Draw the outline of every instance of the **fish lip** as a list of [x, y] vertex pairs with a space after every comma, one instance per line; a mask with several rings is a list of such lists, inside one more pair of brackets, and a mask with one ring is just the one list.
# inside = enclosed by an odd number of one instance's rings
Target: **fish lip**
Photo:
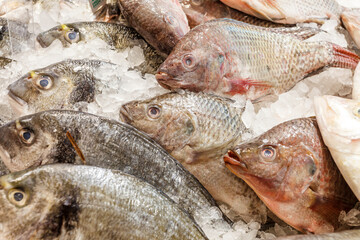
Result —
[[6, 163], [11, 163], [11, 158], [9, 153], [4, 148], [0, 146], [0, 159], [2, 160], [6, 167], [7, 167]]
[[128, 109], [126, 105], [122, 105], [124, 106], [121, 106], [120, 111], [120, 120], [126, 123], [128, 123], [132, 122], [132, 118], [130, 114], [129, 113]]
[[13, 92], [12, 91], [10, 88], [8, 94], [9, 98], [22, 107], [23, 107], [27, 105], [26, 101], [25, 101], [18, 96]]
[[42, 48], [46, 48], [50, 46], [50, 44], [45, 43], [42, 38], [42, 34], [38, 34], [36, 38], [36, 39]]
[[163, 88], [171, 90], [170, 89], [172, 88], [167, 84], [166, 83], [167, 81], [172, 80], [173, 80], [173, 77], [169, 74], [165, 72], [159, 71], [156, 75], [155, 73], [155, 77], [158, 82]]
[[225, 165], [231, 165], [236, 167], [245, 172], [249, 171], [248, 170], [247, 167], [245, 163], [241, 161], [241, 158], [237, 152], [232, 150], [228, 150], [227, 156], [226, 154], [223, 159], [225, 163]]

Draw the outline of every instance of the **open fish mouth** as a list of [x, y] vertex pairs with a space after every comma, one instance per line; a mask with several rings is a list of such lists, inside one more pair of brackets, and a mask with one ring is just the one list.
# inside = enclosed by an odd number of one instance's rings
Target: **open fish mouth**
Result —
[[132, 122], [132, 118], [130, 114], [129, 115], [128, 107], [126, 105], [122, 105], [124, 106], [121, 106], [120, 111], [120, 120], [123, 122], [128, 123]]
[[237, 171], [239, 170], [242, 172], [247, 172], [247, 167], [245, 163], [241, 161], [241, 157], [235, 152], [231, 150], [229, 150], [227, 154], [228, 155], [225, 155], [223, 159], [227, 168], [228, 168], [232, 171], [237, 170]]

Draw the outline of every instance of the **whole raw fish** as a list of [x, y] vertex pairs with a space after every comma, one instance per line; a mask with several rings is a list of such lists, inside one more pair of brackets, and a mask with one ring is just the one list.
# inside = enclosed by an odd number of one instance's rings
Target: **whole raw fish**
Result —
[[356, 240], [360, 239], [360, 230], [346, 230], [348, 231], [343, 231], [341, 232], [324, 234], [316, 235], [306, 234], [308, 235], [296, 235], [276, 238], [276, 240]]
[[289, 90], [308, 74], [324, 67], [329, 66], [354, 69], [359, 61], [359, 56], [337, 45], [326, 42], [305, 42], [289, 34], [276, 33], [271, 29], [259, 27], [228, 19], [221, 19], [207, 22], [191, 30], [176, 46], [170, 55], [160, 67], [156, 78], [163, 87], [171, 89], [181, 88], [193, 91], [203, 91], [226, 95], [243, 94], [249, 99], [253, 100], [269, 94], [279, 94]]
[[103, 40], [111, 46], [112, 48], [120, 50], [136, 46], [140, 47], [144, 50], [145, 63], [140, 66], [140, 70], [143, 72], [154, 73], [164, 60], [164, 58], [137, 33], [134, 29], [123, 24], [99, 22], [79, 22], [75, 23], [63, 24], [52, 28], [38, 35], [37, 40], [43, 48], [50, 46], [53, 41], [57, 39], [62, 42], [63, 46], [67, 46], [82, 41], [87, 41], [99, 38]]
[[355, 205], [356, 199], [340, 173], [331, 157], [330, 153], [321, 139], [320, 131], [314, 118], [301, 118], [281, 123], [258, 137], [234, 147], [224, 158], [226, 166], [236, 175], [244, 180], [252, 188], [268, 207], [274, 213], [288, 224], [302, 232], [323, 233], [332, 232], [339, 226], [338, 217], [341, 210], [347, 211]]
[[360, 154], [360, 146], [359, 142], [360, 136], [360, 104], [359, 100], [354, 100], [331, 96], [314, 97], [315, 110], [317, 119], [324, 141], [342, 174], [345, 179], [359, 200], [360, 200], [360, 180], [359, 176], [360, 166], [358, 159]]
[[4, 57], [0, 57], [0, 68], [2, 68], [6, 66], [8, 64], [12, 62], [12, 60]]
[[1, 229], [0, 238], [5, 240], [26, 239], [61, 239], [65, 240], [84, 239], [207, 239], [195, 222], [168, 197], [149, 184], [133, 176], [118, 171], [89, 166], [61, 164], [48, 165], [3, 176], [0, 179], [0, 206], [2, 210], [0, 214]]
[[148, 100], [131, 102], [123, 105], [120, 111], [120, 116], [122, 120], [145, 132], [175, 157], [187, 169], [195, 176], [217, 201], [228, 204], [236, 215], [248, 222], [252, 220], [264, 222], [266, 218], [266, 209], [253, 191], [240, 179], [232, 175], [226, 168], [221, 158], [227, 150], [241, 140], [241, 135], [247, 131], [241, 119], [243, 109], [233, 107], [231, 100], [208, 94], [187, 92], [183, 91], [164, 94]]
[[76, 109], [76, 103], [83, 102], [94, 102], [96, 94], [100, 93], [103, 86], [101, 80], [94, 76], [97, 71], [107, 71], [112, 69], [116, 70], [117, 66], [111, 63], [97, 60], [81, 59], [83, 60], [65, 60], [40, 69], [31, 71], [23, 76], [15, 82], [8, 86], [10, 101], [13, 108], [20, 115], [53, 109]]
[[[82, 164], [84, 160], [86, 164], [123, 171], [143, 179], [159, 189], [176, 202], [182, 208], [191, 214], [212, 207], [216, 207], [215, 201], [201, 184], [173, 158], [162, 148], [147, 136], [129, 125], [105, 118], [81, 112], [56, 110], [47, 111], [23, 117], [0, 127], [0, 156], [6, 167], [3, 171], [17, 171], [40, 165], [52, 163], [69, 163]], [[76, 150], [80, 149], [84, 157], [79, 157]], [[74, 140], [70, 142], [69, 133]], [[73, 142], [77, 143], [75, 147]]]
[[339, 19], [343, 8], [334, 0], [318, 0], [314, 2], [313, 0], [299, 0], [295, 1], [283, 0], [221, 0], [222, 2], [231, 7], [259, 18], [279, 23], [293, 24], [301, 22], [322, 22], [322, 21], [330, 18]]
[[169, 54], [173, 48], [177, 43], [189, 30], [188, 22], [186, 16], [182, 10], [181, 6], [177, 0], [119, 0], [119, 5], [122, 13], [130, 26], [134, 27], [146, 41], [159, 51], [165, 54]]

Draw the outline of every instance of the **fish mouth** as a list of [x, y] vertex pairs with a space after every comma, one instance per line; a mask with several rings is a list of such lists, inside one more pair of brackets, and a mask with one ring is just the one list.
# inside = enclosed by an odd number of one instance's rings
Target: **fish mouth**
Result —
[[10, 105], [12, 108], [19, 116], [26, 112], [27, 106], [28, 106], [27, 102], [22, 99], [19, 97], [14, 93], [10, 90], [9, 89], [8, 96], [8, 97]]
[[42, 48], [46, 48], [49, 47], [52, 42], [48, 43], [50, 42], [46, 42], [45, 43], [43, 34], [40, 33], [36, 38], [36, 39]]
[[132, 118], [128, 108], [126, 105], [122, 105], [120, 109], [120, 119], [121, 121], [126, 123], [130, 123], [132, 122]]
[[6, 167], [7, 165], [7, 164], [11, 163], [11, 158], [9, 153], [4, 148], [0, 146], [0, 158], [3, 162], [5, 165]]
[[161, 72], [161, 71], [156, 74], [155, 73], [155, 77], [159, 84], [164, 88], [169, 90], [176, 89], [181, 87], [175, 78], [169, 74], [165, 72]]
[[228, 169], [236, 175], [239, 175], [239, 173], [244, 173], [248, 171], [246, 164], [242, 161], [241, 160], [241, 156], [240, 158], [239, 154], [232, 150], [229, 150], [228, 152], [223, 158], [225, 165]]

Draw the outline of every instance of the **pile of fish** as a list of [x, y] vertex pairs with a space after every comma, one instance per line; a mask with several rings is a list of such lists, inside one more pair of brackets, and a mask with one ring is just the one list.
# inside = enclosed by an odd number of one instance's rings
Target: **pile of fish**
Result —
[[309, 0], [290, 1], [286, 0], [260, 1], [236, 0], [100, 0], [1, 0], [0, 8], [0, 239], [280, 239], [284, 240], [309, 239], [360, 239], [360, 184], [358, 160], [360, 131], [360, 66], [359, 62], [360, 4], [344, 7], [334, 0], [322, 0], [315, 3]]

